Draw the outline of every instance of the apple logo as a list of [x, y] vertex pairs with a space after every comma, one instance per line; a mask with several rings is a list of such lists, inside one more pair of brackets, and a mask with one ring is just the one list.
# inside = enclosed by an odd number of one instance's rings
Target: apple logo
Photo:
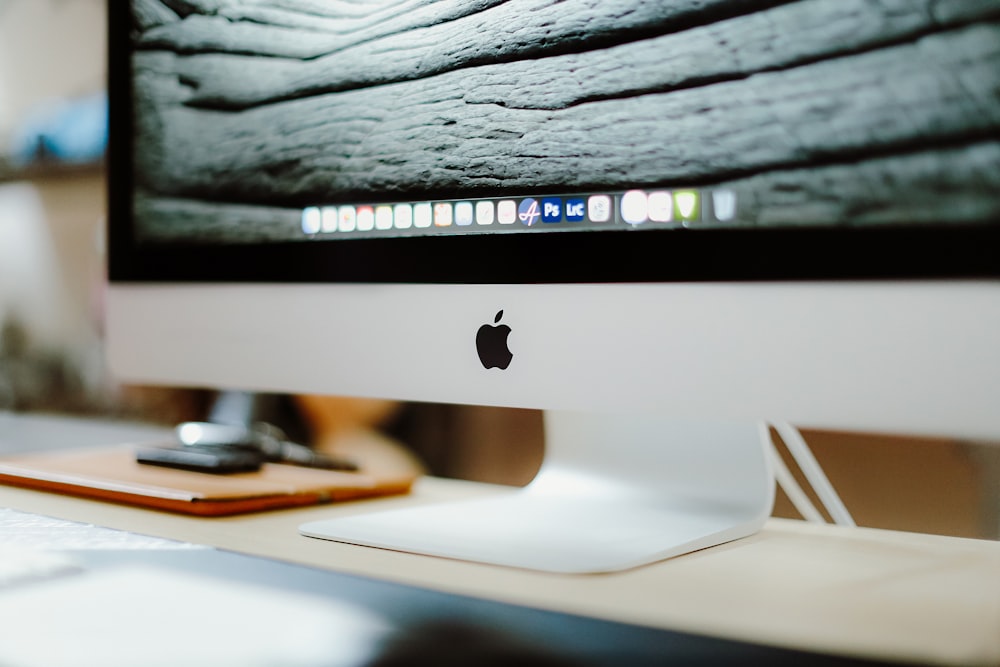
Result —
[[502, 370], [507, 369], [512, 359], [513, 355], [509, 349], [507, 339], [512, 330], [508, 325], [499, 323], [503, 315], [503, 309], [496, 314], [494, 321], [495, 326], [488, 324], [484, 324], [479, 328], [476, 338], [476, 345], [479, 357], [485, 369], [497, 367]]

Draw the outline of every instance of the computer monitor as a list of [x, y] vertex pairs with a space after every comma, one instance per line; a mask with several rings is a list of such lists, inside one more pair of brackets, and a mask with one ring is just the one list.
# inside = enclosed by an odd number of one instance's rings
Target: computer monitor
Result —
[[110, 360], [121, 378], [144, 382], [536, 408], [552, 414], [546, 463], [538, 479], [513, 501], [339, 527], [305, 527], [307, 535], [564, 572], [628, 567], [753, 532], [768, 515], [773, 484], [760, 440], [765, 420], [787, 420], [803, 426], [994, 439], [1000, 434], [1000, 350], [1000, 245], [1000, 32], [995, 9], [983, 3], [938, 3], [932, 9], [822, 0], [791, 2], [544, 2], [351, 3], [284, 2], [111, 4], [110, 282], [107, 327]]

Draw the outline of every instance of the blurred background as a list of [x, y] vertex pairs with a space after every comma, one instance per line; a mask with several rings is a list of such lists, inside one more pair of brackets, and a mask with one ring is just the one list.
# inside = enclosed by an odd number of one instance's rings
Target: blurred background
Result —
[[[4, 440], [5, 415], [41, 415], [169, 426], [183, 420], [208, 418], [219, 406], [216, 391], [128, 386], [116, 382], [105, 366], [101, 340], [102, 298], [104, 289], [105, 155], [107, 132], [105, 0], [0, 0], [0, 441]], [[536, 411], [385, 402], [331, 397], [245, 396], [236, 402], [315, 446], [372, 461], [409, 466], [442, 476], [513, 485], [525, 485], [536, 473], [543, 453], [542, 415]], [[1000, 446], [993, 444], [828, 432], [805, 431], [806, 438], [859, 525], [989, 539], [1000, 538]], [[799, 516], [780, 492], [774, 515], [786, 517]]]

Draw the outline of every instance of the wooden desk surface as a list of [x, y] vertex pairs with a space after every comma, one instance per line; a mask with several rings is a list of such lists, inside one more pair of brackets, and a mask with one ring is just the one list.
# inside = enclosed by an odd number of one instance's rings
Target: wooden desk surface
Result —
[[150, 535], [204, 544], [234, 551], [439, 590], [606, 619], [836, 654], [948, 664], [1000, 665], [1000, 543], [864, 529], [850, 529], [774, 519], [760, 533], [749, 538], [623, 573], [585, 576], [552, 575], [353, 546], [301, 537], [296, 530], [302, 522], [352, 513], [495, 493], [498, 487], [430, 478], [421, 480], [409, 496], [223, 518], [195, 518], [0, 486], [0, 506]]

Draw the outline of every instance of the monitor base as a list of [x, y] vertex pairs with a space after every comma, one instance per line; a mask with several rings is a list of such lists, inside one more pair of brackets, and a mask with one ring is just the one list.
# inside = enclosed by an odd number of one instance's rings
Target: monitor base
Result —
[[648, 414], [608, 414], [548, 412], [546, 416], [546, 457], [538, 476], [526, 488], [476, 500], [401, 509], [309, 523], [299, 527], [302, 535], [354, 544], [543, 571], [566, 573], [597, 573], [626, 569], [734, 540], [757, 532], [770, 514], [774, 495], [774, 479], [768, 457], [766, 425], [760, 422], [679, 420]]

